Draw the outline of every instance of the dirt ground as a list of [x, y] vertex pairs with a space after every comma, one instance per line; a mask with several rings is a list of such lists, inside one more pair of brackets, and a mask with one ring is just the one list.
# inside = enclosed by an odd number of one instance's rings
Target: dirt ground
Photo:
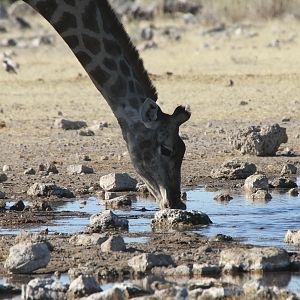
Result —
[[[279, 174], [285, 163], [292, 162], [300, 167], [300, 97], [300, 57], [299, 53], [300, 41], [300, 22], [289, 16], [282, 20], [228, 25], [224, 31], [208, 34], [204, 33], [211, 28], [199, 24], [185, 25], [181, 18], [158, 19], [155, 23], [156, 28], [154, 39], [159, 47], [141, 51], [141, 55], [159, 94], [159, 103], [164, 111], [170, 113], [179, 104], [190, 104], [192, 112], [192, 118], [182, 126], [181, 132], [187, 136], [185, 140], [187, 149], [182, 169], [182, 183], [183, 187], [203, 185], [222, 187], [226, 185], [235, 186], [238, 182], [217, 181], [210, 178], [210, 171], [228, 159], [238, 159], [255, 163], [259, 171], [271, 175]], [[13, 49], [18, 56], [12, 58], [20, 64], [17, 76], [0, 69], [0, 121], [5, 121], [6, 127], [0, 129], [0, 166], [9, 165], [12, 170], [7, 172], [8, 180], [0, 185], [0, 190], [6, 193], [8, 199], [27, 199], [26, 191], [33, 182], [53, 183], [70, 188], [79, 197], [83, 196], [89, 187], [97, 188], [100, 176], [113, 172], [126, 172], [137, 177], [126, 151], [126, 145], [122, 139], [120, 129], [110, 109], [70, 51], [49, 25], [37, 16], [31, 20], [34, 29], [26, 31], [13, 30], [0, 34], [0, 38], [13, 37], [28, 40], [39, 35], [49, 34], [55, 36], [55, 44], [45, 46]], [[66, 271], [71, 267], [90, 266], [94, 270], [101, 268], [123, 270], [126, 277], [130, 275], [124, 264], [129, 257], [142, 251], [149, 252], [160, 251], [175, 252], [179, 264], [192, 262], [200, 246], [207, 245], [208, 238], [192, 234], [179, 232], [175, 235], [171, 234], [151, 236], [151, 243], [133, 245], [130, 251], [108, 257], [97, 249], [68, 248], [68, 236], [60, 235], [50, 237], [55, 249], [50, 265], [45, 272]], [[229, 142], [232, 133], [238, 128], [254, 125], [277, 123], [286, 128], [289, 139], [287, 144], [281, 146], [280, 151], [287, 147], [296, 155], [267, 157], [243, 156], [233, 149]], [[65, 131], [53, 128], [54, 121], [61, 117], [74, 120], [85, 120], [90, 126], [95, 121], [108, 121], [109, 127], [95, 131], [95, 136], [81, 136], [75, 131]], [[55, 162], [60, 174], [26, 176], [22, 173], [25, 169], [46, 162]], [[72, 175], [67, 174], [67, 166], [79, 162], [93, 166], [94, 174]], [[205, 257], [205, 263], [216, 263], [220, 249], [234, 244], [218, 242]], [[140, 22], [125, 25], [138, 46], [145, 43], [137, 38], [139, 30], [150, 22]], [[1, 247], [0, 260], [7, 256], [9, 247], [15, 242], [8, 235], [0, 238]], [[178, 41], [159, 33], [167, 26], [174, 26], [179, 30], [181, 37]], [[87, 154], [92, 160], [84, 163], [80, 158]], [[95, 255], [98, 259], [90, 262], [88, 258]], [[0, 53], [8, 49], [0, 46]], [[186, 245], [192, 249], [187, 254]], [[171, 249], [165, 249], [165, 245], [170, 245]], [[284, 117], [291, 120], [283, 122]]]

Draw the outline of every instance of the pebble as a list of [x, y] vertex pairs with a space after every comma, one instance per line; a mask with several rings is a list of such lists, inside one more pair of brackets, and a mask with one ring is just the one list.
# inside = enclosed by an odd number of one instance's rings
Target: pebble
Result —
[[6, 174], [4, 173], [0, 173], [0, 183], [4, 182], [8, 179]]
[[8, 165], [4, 165], [3, 168], [3, 172], [7, 172], [12, 170], [10, 166]]
[[92, 174], [94, 172], [92, 167], [90, 167], [86, 165], [78, 164], [80, 165], [69, 165], [67, 168], [67, 172], [70, 174]]
[[[6, 193], [1, 191], [0, 192], [0, 199], [4, 199], [6, 195]], [[1, 208], [1, 207], [0, 206], [0, 208]]]
[[80, 129], [84, 127], [87, 127], [87, 123], [83, 121], [74, 121], [61, 118], [56, 120], [55, 120], [54, 124], [54, 128], [62, 129], [67, 130], [76, 130]]
[[29, 168], [24, 171], [24, 175], [35, 175], [36, 173], [36, 172], [33, 168]]

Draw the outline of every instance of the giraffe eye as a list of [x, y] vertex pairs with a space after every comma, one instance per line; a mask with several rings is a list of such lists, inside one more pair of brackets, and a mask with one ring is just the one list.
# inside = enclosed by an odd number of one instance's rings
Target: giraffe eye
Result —
[[161, 145], [161, 149], [159, 150], [161, 150], [161, 154], [165, 156], [169, 156], [167, 157], [171, 156], [172, 152], [172, 149], [169, 148], [163, 145]]

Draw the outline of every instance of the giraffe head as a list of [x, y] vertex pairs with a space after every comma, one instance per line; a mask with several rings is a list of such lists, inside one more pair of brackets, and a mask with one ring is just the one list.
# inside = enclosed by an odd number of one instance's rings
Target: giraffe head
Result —
[[146, 99], [140, 109], [140, 122], [135, 124], [134, 129], [127, 137], [127, 143], [130, 155], [135, 168], [146, 184], [150, 191], [160, 203], [160, 208], [178, 208], [185, 209], [185, 205], [180, 199], [181, 192], [180, 188], [181, 180], [181, 166], [185, 150], [185, 145], [179, 135], [179, 126], [190, 118], [190, 113], [186, 107], [181, 106], [177, 107], [172, 115], [164, 114], [158, 105], [152, 99]]

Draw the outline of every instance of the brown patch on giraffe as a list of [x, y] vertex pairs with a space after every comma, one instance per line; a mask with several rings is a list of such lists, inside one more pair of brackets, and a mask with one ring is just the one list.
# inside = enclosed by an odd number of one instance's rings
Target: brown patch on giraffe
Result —
[[86, 7], [85, 11], [82, 15], [82, 21], [85, 28], [89, 29], [94, 32], [99, 33], [100, 31], [99, 22], [98, 24], [97, 15], [97, 7], [94, 1], [90, 1]]
[[128, 62], [126, 62], [123, 60], [121, 60], [120, 63], [119, 62], [121, 72], [126, 76], [130, 76], [130, 69], [127, 63]]
[[122, 77], [120, 76], [118, 76], [115, 82], [111, 85], [110, 89], [113, 96], [118, 97], [125, 97], [126, 95], [127, 90], [126, 83]]
[[118, 43], [113, 40], [110, 40], [106, 38], [103, 38], [103, 42], [106, 53], [110, 55], [116, 57], [114, 56], [119, 56], [123, 53], [122, 52], [121, 48]]
[[[54, 13], [57, 9], [58, 5], [56, 1], [57, 0], [50, 0], [46, 3], [48, 4], [46, 6], [45, 3], [41, 2], [39, 2], [36, 4], [36, 8], [40, 14], [42, 14], [45, 18], [49, 20], [53, 15]], [[30, 5], [30, 1], [26, 1], [29, 2]]]
[[99, 84], [101, 85], [105, 84], [110, 77], [110, 74], [105, 71], [99, 66], [97, 66], [94, 70], [90, 71], [91, 78]]
[[140, 105], [140, 103], [137, 98], [129, 98], [128, 100], [130, 105], [137, 110], [139, 109]]
[[77, 36], [71, 35], [73, 36], [65, 36], [63, 37], [65, 41], [69, 46], [71, 49], [75, 49], [79, 44], [79, 40]]
[[53, 26], [59, 33], [67, 31], [69, 29], [78, 27], [77, 26], [77, 21], [75, 16], [70, 13], [66, 12], [64, 12], [60, 20], [54, 24], [53, 25]]
[[99, 40], [95, 38], [89, 36], [85, 34], [82, 34], [82, 40], [84, 44], [85, 47], [91, 52], [95, 55], [97, 55], [100, 51], [101, 53], [101, 44]]
[[116, 62], [112, 59], [105, 57], [103, 61], [104, 66], [110, 70], [112, 70], [113, 71], [118, 69]]
[[74, 7], [75, 5], [75, 0], [64, 0], [65, 3], [69, 5]]
[[79, 60], [81, 64], [85, 65], [89, 64], [92, 60], [92, 58], [85, 52], [83, 51], [79, 51], [75, 53], [76, 56], [78, 60]]

